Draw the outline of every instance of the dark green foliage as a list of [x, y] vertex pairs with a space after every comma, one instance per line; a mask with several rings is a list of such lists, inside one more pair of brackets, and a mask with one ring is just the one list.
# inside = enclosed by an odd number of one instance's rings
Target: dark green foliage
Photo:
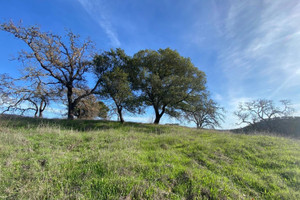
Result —
[[103, 119], [108, 119], [109, 108], [101, 101], [96, 102], [98, 103], [99, 112], [98, 113], [97, 117], [99, 117]]
[[115, 105], [117, 113], [119, 117], [119, 121], [122, 123], [124, 122], [123, 115], [123, 111], [124, 109], [130, 112], [135, 113], [138, 109], [139, 105], [137, 100], [134, 96], [132, 92], [128, 78], [128, 74], [123, 70], [128, 66], [130, 58], [127, 56], [123, 50], [119, 48], [115, 50], [106, 51], [99, 55], [96, 55], [94, 59], [95, 73], [101, 81], [99, 86], [97, 92], [101, 97], [105, 98], [112, 99]]
[[178, 116], [178, 110], [179, 104], [192, 96], [202, 92], [205, 88], [206, 79], [205, 78], [205, 73], [197, 69], [191, 62], [189, 58], [184, 58], [176, 51], [166, 48], [168, 49], [159, 49], [158, 51], [150, 50], [142, 50], [135, 54], [131, 64], [128, 69], [133, 87], [139, 94], [140, 99], [148, 106], [152, 106], [155, 112], [155, 119], [154, 123], [158, 124], [162, 116], [166, 113], [172, 116]]

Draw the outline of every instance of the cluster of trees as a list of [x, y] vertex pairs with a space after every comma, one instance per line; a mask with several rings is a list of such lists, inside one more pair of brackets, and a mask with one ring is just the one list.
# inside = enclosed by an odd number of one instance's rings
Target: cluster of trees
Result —
[[234, 132], [251, 133], [258, 131], [259, 132], [266, 132], [285, 136], [300, 137], [300, 117], [290, 117], [294, 111], [289, 100], [282, 100], [276, 105], [272, 100], [264, 99], [257, 99], [257, 100], [241, 103], [240, 102], [238, 110], [234, 114], [239, 118], [239, 124], [244, 124], [248, 125], [242, 128], [233, 130]]
[[239, 123], [237, 124], [243, 124], [243, 123], [251, 126], [255, 126], [258, 122], [265, 122], [270, 121], [275, 118], [286, 117], [290, 116], [294, 111], [294, 110], [291, 106], [291, 102], [288, 100], [280, 100], [280, 102], [281, 106], [276, 106], [272, 100], [264, 99], [258, 99], [252, 101], [240, 103], [237, 111], [234, 112], [235, 116], [239, 119]]
[[[63, 101], [67, 107], [67, 115], [68, 119], [80, 118], [107, 117], [108, 108], [101, 100], [109, 99], [113, 101], [120, 122], [124, 122], [123, 111], [134, 113], [143, 113], [146, 106], [151, 106], [155, 114], [154, 124], [158, 124], [165, 113], [170, 116], [195, 122], [198, 128], [219, 126], [224, 117], [222, 108], [211, 99], [207, 90], [205, 73], [194, 66], [189, 58], [182, 57], [178, 52], [170, 49], [148, 50], [141, 50], [132, 56], [127, 56], [123, 49], [117, 49], [103, 52], [99, 54], [95, 53], [92, 42], [88, 40], [82, 41], [79, 36], [69, 31], [64, 37], [48, 32], [42, 32], [38, 26], [25, 27], [20, 24], [10, 22], [0, 24], [0, 29], [13, 35], [27, 44], [30, 50], [21, 52], [18, 58], [25, 65], [20, 77], [14, 78], [2, 74], [0, 88], [1, 96], [1, 104], [7, 108], [3, 111], [19, 111], [23, 113], [28, 110], [35, 110], [35, 117], [41, 117], [44, 110], [53, 101]], [[95, 77], [94, 81], [88, 80], [91, 75]]]

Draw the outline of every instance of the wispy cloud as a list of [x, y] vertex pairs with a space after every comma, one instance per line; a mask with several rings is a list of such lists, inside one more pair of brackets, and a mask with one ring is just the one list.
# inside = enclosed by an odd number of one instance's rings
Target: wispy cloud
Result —
[[111, 23], [109, 19], [109, 17], [106, 13], [106, 9], [104, 9], [102, 2], [103, 1], [84, 0], [77, 0], [82, 6], [90, 16], [90, 17], [94, 19], [105, 32], [106, 34], [109, 38], [111, 42], [111, 46], [112, 45], [116, 47], [119, 47], [121, 44], [118, 38], [118, 36]]
[[223, 39], [222, 44], [218, 50], [218, 65], [226, 78], [227, 82], [227, 103], [227, 108], [233, 111], [236, 104], [244, 99], [267, 98], [276, 100], [281, 99], [292, 99], [292, 101], [300, 100], [299, 96], [295, 96], [293, 92], [296, 88], [300, 88], [299, 74], [300, 70], [300, 2], [296, 0], [278, 0], [274, 1], [270, 0], [262, 1], [241, 1], [231, 0], [227, 11], [219, 16], [225, 20], [220, 20], [218, 25], [222, 31], [221, 38]]
[[[277, 92], [274, 92], [267, 95], [271, 98], [291, 85], [300, 85], [299, 79], [294, 75], [300, 68], [299, 62], [300, 54], [300, 2], [295, 0], [286, 1], [282, 0], [273, 1], [269, 0], [265, 1], [232, 1], [225, 22], [225, 27], [223, 35], [227, 47], [220, 50], [219, 63], [223, 68], [225, 74], [231, 83], [235, 85], [251, 85], [254, 90], [264, 92], [267, 87], [277, 88]], [[245, 91], [241, 90], [242, 95]], [[256, 82], [248, 82], [254, 80]]]

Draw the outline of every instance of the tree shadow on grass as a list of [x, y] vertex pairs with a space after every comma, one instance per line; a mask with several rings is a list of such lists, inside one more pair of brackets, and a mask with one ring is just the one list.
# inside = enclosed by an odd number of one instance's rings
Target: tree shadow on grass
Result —
[[152, 124], [148, 124], [129, 122], [122, 123], [114, 121], [102, 120], [84, 120], [78, 119], [74, 120], [62, 119], [57, 119], [35, 118], [16, 115], [10, 115], [4, 114], [6, 115], [0, 115], [0, 125], [15, 128], [26, 128], [24, 129], [35, 128], [48, 127], [59, 128], [65, 130], [87, 131], [108, 130], [120, 130], [126, 132], [134, 131], [137, 132], [142, 132], [152, 134], [164, 134], [170, 130], [170, 126], [156, 125]]

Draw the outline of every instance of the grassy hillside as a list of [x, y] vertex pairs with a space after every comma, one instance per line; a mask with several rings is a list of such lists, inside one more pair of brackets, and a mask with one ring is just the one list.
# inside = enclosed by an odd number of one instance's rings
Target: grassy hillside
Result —
[[252, 125], [247, 126], [243, 128], [239, 129], [232, 130], [233, 132], [250, 134], [256, 132], [263, 132], [269, 134], [279, 135], [289, 137], [300, 138], [300, 117], [284, 117], [280, 118], [274, 118], [269, 120], [261, 121]]
[[204, 131], [176, 126], [160, 126], [141, 124], [127, 123], [123, 125], [114, 122], [92, 121], [40, 120], [25, 118], [6, 119], [2, 118], [0, 124], [0, 199], [168, 199], [300, 199], [300, 140], [258, 135], [241, 135], [208, 131]]

